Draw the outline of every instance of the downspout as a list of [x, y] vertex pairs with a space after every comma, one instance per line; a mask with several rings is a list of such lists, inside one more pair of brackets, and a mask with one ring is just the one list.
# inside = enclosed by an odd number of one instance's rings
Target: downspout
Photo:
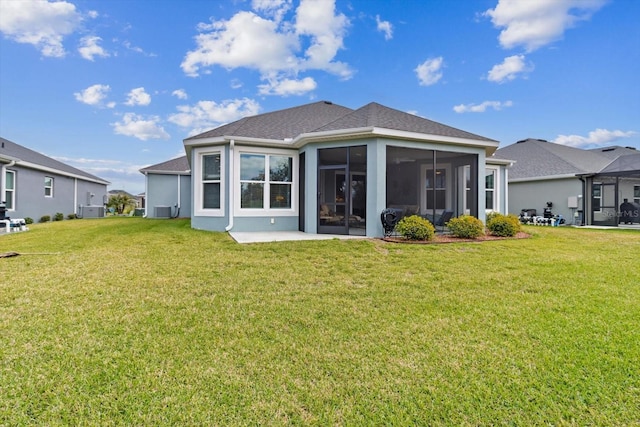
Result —
[[74, 210], [73, 212], [76, 216], [77, 214], [77, 197], [78, 193], [77, 184], [77, 178], [74, 178], [74, 193], [73, 208]]
[[181, 176], [179, 173], [177, 176], [177, 202], [175, 206], [176, 208], [176, 212], [174, 217], [173, 215], [173, 219], [178, 218], [180, 210], [181, 204], [180, 202], [181, 198], [181, 188], [180, 190], [181, 184]]
[[148, 172], [145, 171], [144, 173], [145, 177], [145, 194], [144, 198], [145, 204], [143, 218], [147, 218], [148, 198]]
[[233, 171], [234, 159], [234, 150], [235, 140], [231, 138], [229, 148], [229, 173], [226, 175], [230, 178], [225, 181], [229, 186], [230, 191], [229, 192], [229, 224], [225, 227], [225, 231], [229, 231], [233, 228], [234, 224], [234, 196], [233, 185], [234, 175]]
[[[6, 202], [6, 200], [3, 200], [6, 194], [6, 169], [15, 165], [15, 160], [11, 160], [9, 164], [3, 164], [1, 168], [0, 167], [1, 172], [0, 181], [1, 185], [0, 190], [0, 202]], [[15, 206], [12, 208], [15, 209]]]

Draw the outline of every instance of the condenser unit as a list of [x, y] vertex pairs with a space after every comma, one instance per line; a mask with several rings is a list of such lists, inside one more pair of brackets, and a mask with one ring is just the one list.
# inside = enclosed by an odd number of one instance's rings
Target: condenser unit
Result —
[[170, 218], [171, 216], [171, 207], [169, 206], [155, 206], [154, 209], [154, 216], [157, 218]]

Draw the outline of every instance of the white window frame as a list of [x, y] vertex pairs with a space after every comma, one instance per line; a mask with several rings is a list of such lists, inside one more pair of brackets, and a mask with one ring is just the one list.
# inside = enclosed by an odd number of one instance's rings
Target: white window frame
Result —
[[[214, 147], [196, 148], [193, 151], [193, 157], [194, 161], [192, 178], [194, 182], [194, 216], [203, 216], [220, 217], [225, 216], [225, 208], [226, 194], [225, 190], [227, 181], [226, 175], [225, 158], [225, 147], [221, 146]], [[220, 209], [203, 208], [203, 186], [205, 182], [202, 177], [203, 165], [204, 156], [220, 154]]]
[[[601, 212], [602, 200], [602, 185], [604, 185], [600, 182], [594, 182], [593, 181], [591, 190], [592, 194], [592, 199], [591, 203], [592, 203], [593, 212]], [[597, 197], [593, 195], [593, 190], [596, 185], [599, 186], [600, 191], [600, 195], [598, 196]], [[598, 205], [598, 209], [595, 209], [595, 207], [593, 207], [593, 201], [594, 199], [598, 199], [599, 201]]]
[[[55, 180], [53, 177], [49, 176], [45, 176], [44, 179], [45, 184], [44, 185], [44, 196], [47, 198], [53, 198], [54, 194], [54, 184]], [[48, 180], [50, 183], [50, 185], [47, 185]]]
[[[240, 217], [259, 217], [268, 216], [272, 217], [293, 216], [298, 216], [298, 151], [282, 149], [272, 149], [252, 147], [244, 147], [236, 145], [236, 149], [234, 155], [234, 167], [233, 190], [236, 197], [234, 197], [234, 215]], [[265, 180], [259, 182], [264, 183], [264, 196], [263, 208], [241, 208], [241, 182], [240, 177], [241, 170], [240, 159], [243, 154], [256, 155], [265, 155]], [[270, 208], [270, 183], [268, 175], [270, 156], [287, 157], [292, 157], [291, 208]]]
[[634, 195], [633, 199], [634, 203], [639, 204], [640, 204], [640, 185], [634, 185], [633, 188], [633, 195]]
[[[3, 201], [8, 204], [9, 199], [10, 201], [10, 207], [11, 208], [7, 207], [7, 211], [15, 211], [16, 207], [15, 205], [16, 199], [16, 177], [17, 175], [15, 171], [11, 170], [6, 170], [4, 179], [5, 187], [4, 185], [5, 192], [2, 196], [0, 201]], [[7, 177], [10, 173], [13, 177], [12, 181], [13, 185], [13, 188], [8, 188], [7, 185], [8, 181]], [[7, 194], [10, 194], [10, 198], [6, 198]]]
[[[495, 212], [499, 212], [499, 193], [500, 172], [500, 168], [490, 167], [485, 167], [485, 212], [488, 213]], [[486, 189], [486, 177], [489, 172], [493, 172], [494, 180], [493, 185], [493, 189]], [[490, 190], [493, 194], [493, 206], [490, 208], [486, 207], [486, 193]]]

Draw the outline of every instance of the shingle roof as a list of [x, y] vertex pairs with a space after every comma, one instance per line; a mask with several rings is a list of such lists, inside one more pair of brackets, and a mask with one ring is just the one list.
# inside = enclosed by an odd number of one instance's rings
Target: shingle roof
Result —
[[161, 172], [174, 173], [190, 173], [190, 167], [188, 161], [187, 156], [182, 156], [174, 159], [153, 165], [140, 169], [141, 173], [150, 172], [163, 173]]
[[604, 175], [609, 174], [623, 174], [626, 176], [631, 176], [640, 177], [640, 153], [636, 153], [632, 154], [622, 155], [620, 156], [599, 172], [599, 173]]
[[186, 141], [191, 140], [229, 135], [251, 138], [278, 140], [292, 139], [301, 134], [313, 131], [320, 127], [337, 119], [352, 111], [351, 109], [325, 101], [318, 102], [244, 118], [234, 122], [186, 139]]
[[88, 180], [94, 181], [105, 184], [109, 184], [109, 182], [103, 179], [44, 155], [1, 137], [0, 138], [0, 159], [4, 156], [17, 160], [19, 165], [20, 161], [55, 170], [63, 174], [72, 175], [82, 177]]
[[638, 154], [638, 151], [634, 148], [618, 146], [611, 146], [609, 147], [603, 147], [591, 149], [589, 151], [596, 152], [607, 157], [611, 159], [615, 159], [623, 155]]
[[347, 114], [334, 121], [314, 130], [318, 132], [335, 130], [352, 129], [370, 127], [374, 127], [419, 133], [478, 140], [492, 142], [496, 141], [464, 131], [433, 121], [411, 114], [387, 107], [377, 103], [373, 102]]
[[536, 178], [538, 177], [595, 173], [599, 171], [610, 163], [611, 159], [596, 152], [567, 146], [536, 139], [527, 139], [497, 150], [493, 157], [504, 159], [515, 160], [516, 162], [509, 170], [510, 179]]
[[302, 134], [373, 127], [403, 131], [492, 142], [496, 141], [397, 110], [375, 103], [370, 103], [356, 110], [341, 106], [325, 101], [322, 101], [245, 118], [186, 139], [185, 142], [205, 138], [229, 136], [276, 140], [294, 139]]

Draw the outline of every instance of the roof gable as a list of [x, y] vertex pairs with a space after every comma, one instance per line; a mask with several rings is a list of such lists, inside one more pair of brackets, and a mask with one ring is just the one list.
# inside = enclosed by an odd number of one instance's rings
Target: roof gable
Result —
[[4, 156], [11, 159], [15, 159], [17, 164], [23, 163], [27, 163], [36, 168], [42, 168], [52, 170], [64, 175], [71, 175], [104, 184], [109, 184], [109, 182], [103, 179], [44, 155], [1, 137], [0, 138], [0, 159]]
[[158, 173], [175, 174], [179, 173], [190, 174], [190, 168], [187, 156], [183, 156], [174, 159], [153, 165], [140, 169], [140, 172], [144, 174], [147, 173]]

